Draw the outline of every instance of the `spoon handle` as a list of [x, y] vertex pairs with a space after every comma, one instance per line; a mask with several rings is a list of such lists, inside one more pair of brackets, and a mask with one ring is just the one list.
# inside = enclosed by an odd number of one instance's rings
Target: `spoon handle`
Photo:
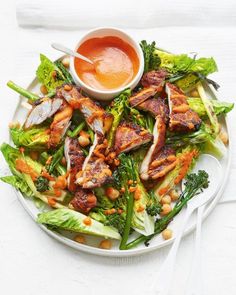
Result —
[[176, 257], [177, 252], [185, 229], [186, 224], [189, 218], [193, 211], [191, 208], [187, 208], [185, 215], [182, 221], [181, 227], [175, 239], [166, 259], [161, 267], [160, 271], [159, 272], [155, 278], [155, 282], [153, 288], [153, 294], [158, 295], [167, 295], [169, 292], [173, 275], [174, 268]]
[[197, 213], [197, 221], [196, 230], [195, 241], [195, 245], [192, 268], [190, 274], [188, 281], [186, 293], [184, 294], [189, 295], [201, 295], [202, 293], [202, 286], [201, 265], [201, 237], [202, 221], [205, 205], [199, 207]]
[[51, 46], [55, 49], [62, 52], [74, 57], [79, 58], [91, 64], [93, 64], [93, 62], [89, 59], [82, 55], [60, 44], [56, 43], [52, 43]]

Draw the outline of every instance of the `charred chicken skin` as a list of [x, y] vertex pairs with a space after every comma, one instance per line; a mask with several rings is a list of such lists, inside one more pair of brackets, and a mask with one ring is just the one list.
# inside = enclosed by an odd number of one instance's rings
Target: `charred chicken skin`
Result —
[[179, 88], [172, 84], [168, 83], [166, 85], [166, 91], [168, 95], [168, 99], [170, 112], [170, 116], [169, 127], [171, 131], [191, 131], [198, 130], [201, 124], [201, 120], [197, 113], [190, 109], [185, 95]]
[[80, 212], [87, 214], [93, 208], [97, 205], [97, 199], [96, 197], [91, 190], [86, 190], [79, 187], [76, 191], [75, 194], [74, 198], [70, 201], [69, 206], [69, 208], [73, 209]]
[[156, 156], [164, 145], [165, 144], [165, 140], [166, 126], [164, 120], [159, 115], [157, 118], [156, 116], [156, 121], [153, 132], [153, 142], [146, 155], [140, 167], [140, 175], [141, 179], [146, 180], [148, 180], [150, 176], [149, 173], [150, 166], [155, 158], [156, 158]]
[[76, 183], [87, 189], [90, 188], [94, 188], [99, 187], [106, 183], [110, 182], [112, 179], [112, 172], [109, 166], [105, 161], [105, 154], [107, 147], [107, 141], [103, 135], [96, 133], [93, 145], [90, 149], [89, 154], [85, 160], [81, 172], [77, 174], [77, 179]]
[[81, 149], [78, 141], [79, 140], [68, 137], [65, 140], [64, 152], [67, 164], [68, 177], [67, 178], [68, 186], [68, 190], [72, 192], [75, 192], [78, 187], [79, 186], [75, 184], [76, 178], [76, 174], [82, 170], [82, 168], [85, 158], [84, 153]]
[[142, 78], [141, 83], [144, 88], [130, 97], [129, 102], [132, 107], [136, 106], [147, 100], [163, 90], [165, 79], [167, 75], [167, 72], [163, 70], [158, 70], [160, 71], [151, 71], [147, 73], [144, 74]]
[[139, 147], [142, 145], [151, 141], [153, 137], [151, 133], [148, 132], [148, 131], [136, 124], [124, 121], [122, 121], [118, 127], [116, 132], [115, 139], [114, 149], [117, 155], [118, 154], [122, 152], [127, 152], [131, 150]]
[[175, 152], [172, 148], [168, 146], [163, 146], [159, 151], [159, 152], [154, 155], [153, 160], [149, 167], [148, 173], [149, 177], [153, 179], [157, 179], [162, 177], [164, 176], [173, 169], [174, 169], [177, 163], [176, 159]]

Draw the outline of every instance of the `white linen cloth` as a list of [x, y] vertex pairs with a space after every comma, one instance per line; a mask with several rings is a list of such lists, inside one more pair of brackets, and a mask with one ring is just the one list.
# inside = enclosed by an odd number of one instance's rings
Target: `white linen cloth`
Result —
[[[44, 53], [53, 60], [61, 54], [50, 48], [50, 43], [54, 41], [73, 47], [85, 30], [92, 27], [113, 25], [125, 28], [138, 39], [156, 40], [159, 46], [175, 52], [189, 52], [196, 51], [202, 56], [214, 56], [219, 66], [219, 72], [211, 76], [220, 84], [219, 98], [223, 100], [234, 101], [235, 95], [236, 44], [235, 13], [235, 1], [169, 1], [145, 2], [139, 12], [135, 0], [135, 8], [124, 10], [123, 1], [118, 2], [110, 1], [105, 8], [99, 10], [98, 5], [104, 1], [84, 3], [80, 1], [65, 1], [65, 5], [58, 1], [39, 1], [18, 1], [17, 12], [17, 19], [21, 28], [16, 27], [14, 15], [14, 0], [9, 0], [1, 4], [0, 17], [0, 31], [2, 39], [0, 61], [0, 90], [2, 102], [0, 110], [0, 132], [1, 142], [8, 140], [7, 126], [13, 115], [18, 96], [4, 85], [9, 78], [23, 86], [27, 86], [34, 76], [39, 60], [39, 53]], [[99, 295], [118, 294], [122, 293], [132, 295], [147, 294], [147, 288], [152, 282], [152, 272], [159, 267], [169, 248], [143, 256], [124, 259], [114, 259], [98, 257], [77, 252], [62, 245], [45, 235], [26, 213], [18, 201], [13, 191], [8, 185], [1, 183], [0, 229], [0, 261], [1, 293], [8, 294], [43, 295], [86, 293]], [[204, 264], [203, 275], [206, 294], [220, 295], [224, 294], [235, 295], [235, 245], [236, 241], [235, 228], [235, 204], [218, 206], [206, 220], [203, 229], [203, 247]], [[171, 294], [180, 295], [184, 294], [184, 289], [190, 266], [193, 235], [189, 235], [185, 240], [179, 251], [173, 288]], [[223, 196], [225, 200], [235, 199], [236, 193], [235, 185], [236, 179], [236, 135], [234, 131], [236, 110], [229, 115], [229, 123], [233, 132], [231, 140], [233, 145], [232, 167], [228, 184]], [[0, 154], [0, 169], [5, 171], [6, 166]], [[77, 17], [80, 11], [84, 12], [82, 18]], [[143, 20], [142, 15], [148, 15]], [[131, 1], [126, 1], [128, 6]]]
[[17, 15], [18, 23], [22, 26], [34, 27], [77, 29], [88, 28], [99, 26], [116, 26], [126, 28], [152, 28], [174, 26], [234, 26], [236, 22], [236, 1], [225, 1], [224, 4], [220, 1], [208, 0], [199, 0], [195, 1], [185, 0], [147, 0], [143, 1], [133, 0], [110, 0], [88, 1], [69, 0], [65, 1], [51, 0], [52, 1], [44, 0], [35, 1], [29, 0], [19, 0], [17, 7]]

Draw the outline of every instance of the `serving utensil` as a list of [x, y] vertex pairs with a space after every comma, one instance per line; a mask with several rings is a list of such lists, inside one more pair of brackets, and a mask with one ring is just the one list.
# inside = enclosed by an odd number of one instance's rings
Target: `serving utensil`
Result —
[[[212, 156], [207, 154], [205, 154], [200, 156], [198, 161], [195, 167], [194, 171], [204, 170], [208, 173], [210, 182], [209, 187], [189, 201], [185, 212], [183, 218], [181, 226], [166, 259], [162, 265], [160, 270], [155, 278], [155, 282], [152, 289], [153, 294], [160, 295], [168, 295], [173, 275], [174, 268], [177, 252], [188, 220], [194, 210], [201, 207], [208, 202], [215, 196], [217, 191], [219, 187], [220, 182], [222, 173], [222, 169], [220, 164], [218, 160]], [[191, 291], [188, 295], [195, 294], [194, 292], [195, 284]], [[198, 237], [198, 244], [200, 240]]]
[[84, 60], [84, 61], [89, 63], [94, 66], [94, 62], [86, 57], [62, 45], [57, 43], [52, 43], [51, 46], [55, 49], [62, 52], [67, 54], [67, 55], [71, 56]]

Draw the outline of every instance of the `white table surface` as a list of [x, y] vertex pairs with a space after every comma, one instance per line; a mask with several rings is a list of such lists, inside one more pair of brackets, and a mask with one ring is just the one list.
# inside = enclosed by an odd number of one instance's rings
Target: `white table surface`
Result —
[[[167, 253], [168, 249], [162, 249], [144, 256], [123, 259], [98, 257], [78, 252], [63, 245], [49, 237], [34, 223], [21, 206], [14, 192], [10, 186], [0, 183], [0, 190], [1, 203], [0, 208], [0, 294], [48, 295], [83, 294], [110, 295], [127, 294], [134, 295], [145, 294], [151, 283], [151, 275], [153, 271], [159, 268]], [[236, 294], [236, 203], [218, 204], [214, 211], [204, 223], [202, 248], [203, 260], [203, 273], [205, 294], [210, 295]], [[24, 66], [30, 55], [35, 59], [38, 54], [45, 46], [49, 46], [48, 39], [43, 37], [48, 34], [39, 30], [35, 33], [39, 34], [38, 41], [33, 44], [30, 39], [25, 38], [23, 45], [20, 39], [25, 33], [17, 27], [15, 16], [15, 5], [13, 0], [1, 1], [0, 16], [0, 99], [1, 103], [0, 112], [0, 142], [8, 140], [7, 125], [11, 120], [17, 100], [17, 95], [9, 90], [5, 85], [8, 79], [23, 81], [25, 77], [34, 74], [35, 64], [30, 73]], [[236, 72], [236, 32], [235, 28], [207, 28], [206, 32], [197, 28], [164, 28], [158, 30], [158, 38], [162, 47], [172, 49], [174, 44], [179, 51], [187, 51], [196, 50], [203, 55], [211, 55], [215, 57], [221, 71], [213, 77], [221, 83], [220, 97], [232, 102], [236, 96], [235, 86]], [[192, 234], [183, 240], [178, 256], [176, 267], [175, 277], [171, 294], [178, 295], [183, 295], [184, 290], [191, 263], [194, 235]], [[229, 181], [224, 194], [225, 198], [235, 198], [236, 194], [235, 184], [236, 178], [236, 151], [234, 153]], [[236, 145], [235, 129], [235, 109], [229, 117], [233, 133], [232, 139], [234, 150]], [[29, 55], [22, 56], [20, 60], [16, 52], [16, 45], [19, 50], [28, 48]], [[61, 33], [56, 31], [50, 34], [58, 41]], [[0, 170], [4, 170], [6, 166], [1, 156], [0, 161]], [[69, 31], [67, 36], [71, 36], [71, 45], [77, 39]], [[145, 32], [139, 32], [144, 39]], [[25, 86], [29, 80], [20, 83]], [[51, 57], [56, 56], [51, 50]]]

